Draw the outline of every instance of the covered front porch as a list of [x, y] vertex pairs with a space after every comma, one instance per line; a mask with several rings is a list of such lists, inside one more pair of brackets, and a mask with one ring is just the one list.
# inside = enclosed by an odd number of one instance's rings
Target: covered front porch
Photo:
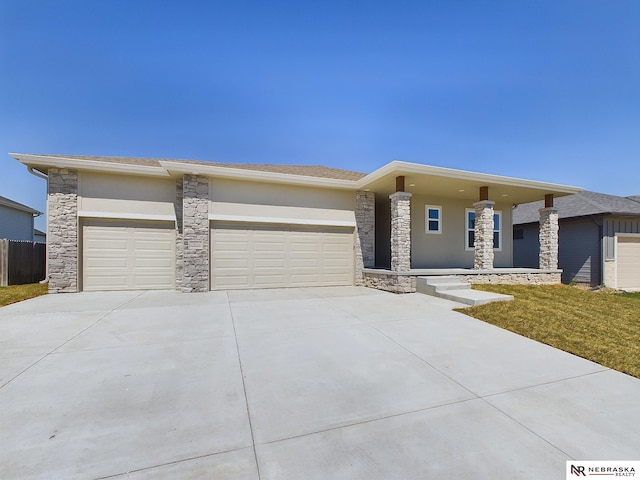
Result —
[[[356, 201], [357, 244], [356, 279], [358, 284], [398, 293], [415, 292], [418, 277], [452, 276], [466, 283], [549, 284], [560, 282], [561, 271], [557, 269], [558, 243], [558, 214], [554, 204], [554, 197], [575, 193], [580, 188], [540, 182], [393, 161], [390, 165], [373, 174], [373, 178], [357, 192]], [[512, 210], [515, 205], [544, 198], [545, 207], [540, 210], [540, 243], [539, 268], [513, 268]]]

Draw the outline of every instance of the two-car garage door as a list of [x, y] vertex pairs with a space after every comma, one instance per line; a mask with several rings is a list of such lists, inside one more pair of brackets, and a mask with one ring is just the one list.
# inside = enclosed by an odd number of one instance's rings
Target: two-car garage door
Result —
[[310, 227], [289, 225], [227, 224], [214, 224], [211, 233], [211, 289], [267, 288], [274, 287], [353, 285], [353, 227]]

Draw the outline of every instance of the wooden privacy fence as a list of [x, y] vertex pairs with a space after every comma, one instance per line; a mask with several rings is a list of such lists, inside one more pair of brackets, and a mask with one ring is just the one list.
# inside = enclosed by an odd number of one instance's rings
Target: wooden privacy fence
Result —
[[41, 243], [36, 243], [28, 241], [19, 241], [4, 239], [0, 239], [0, 286], [17, 285], [35, 283], [44, 279], [46, 275], [46, 245]]

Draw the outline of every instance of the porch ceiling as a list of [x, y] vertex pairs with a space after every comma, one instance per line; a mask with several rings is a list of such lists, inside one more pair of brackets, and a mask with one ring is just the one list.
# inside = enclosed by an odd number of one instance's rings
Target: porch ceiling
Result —
[[401, 162], [392, 162], [384, 172], [382, 168], [364, 178], [362, 187], [378, 193], [387, 195], [395, 192], [395, 180], [397, 176], [405, 176], [405, 190], [414, 194], [424, 194], [432, 196], [465, 200], [474, 202], [479, 200], [479, 188], [485, 186], [489, 186], [489, 199], [498, 202], [508, 202], [512, 204], [520, 204], [543, 199], [546, 194], [553, 194], [557, 197], [568, 195], [579, 192], [581, 188], [543, 182], [463, 171]]

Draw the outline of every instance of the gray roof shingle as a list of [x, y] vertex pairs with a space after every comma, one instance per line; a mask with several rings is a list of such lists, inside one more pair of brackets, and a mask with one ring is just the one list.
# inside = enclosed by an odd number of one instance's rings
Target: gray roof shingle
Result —
[[42, 156], [50, 157], [67, 158], [77, 160], [84, 160], [98, 162], [160, 167], [160, 161], [166, 161], [182, 163], [197, 164], [230, 168], [304, 176], [345, 180], [357, 180], [367, 175], [363, 173], [340, 169], [321, 166], [299, 165], [264, 164], [225, 163], [215, 162], [208, 162], [196, 160], [172, 159], [159, 159], [132, 157], [79, 156], [75, 155], [42, 154]]
[[[553, 203], [558, 209], [559, 218], [568, 218], [592, 215], [611, 214], [640, 215], [640, 196], [634, 197], [639, 199], [611, 195], [588, 191], [584, 191], [572, 195], [556, 198]], [[538, 210], [544, 206], [544, 201], [538, 201], [516, 206], [513, 211], [513, 225], [530, 223], [539, 221], [539, 214]]]
[[43, 213], [39, 211], [27, 206], [2, 196], [0, 196], [0, 204], [14, 209], [39, 215]]

